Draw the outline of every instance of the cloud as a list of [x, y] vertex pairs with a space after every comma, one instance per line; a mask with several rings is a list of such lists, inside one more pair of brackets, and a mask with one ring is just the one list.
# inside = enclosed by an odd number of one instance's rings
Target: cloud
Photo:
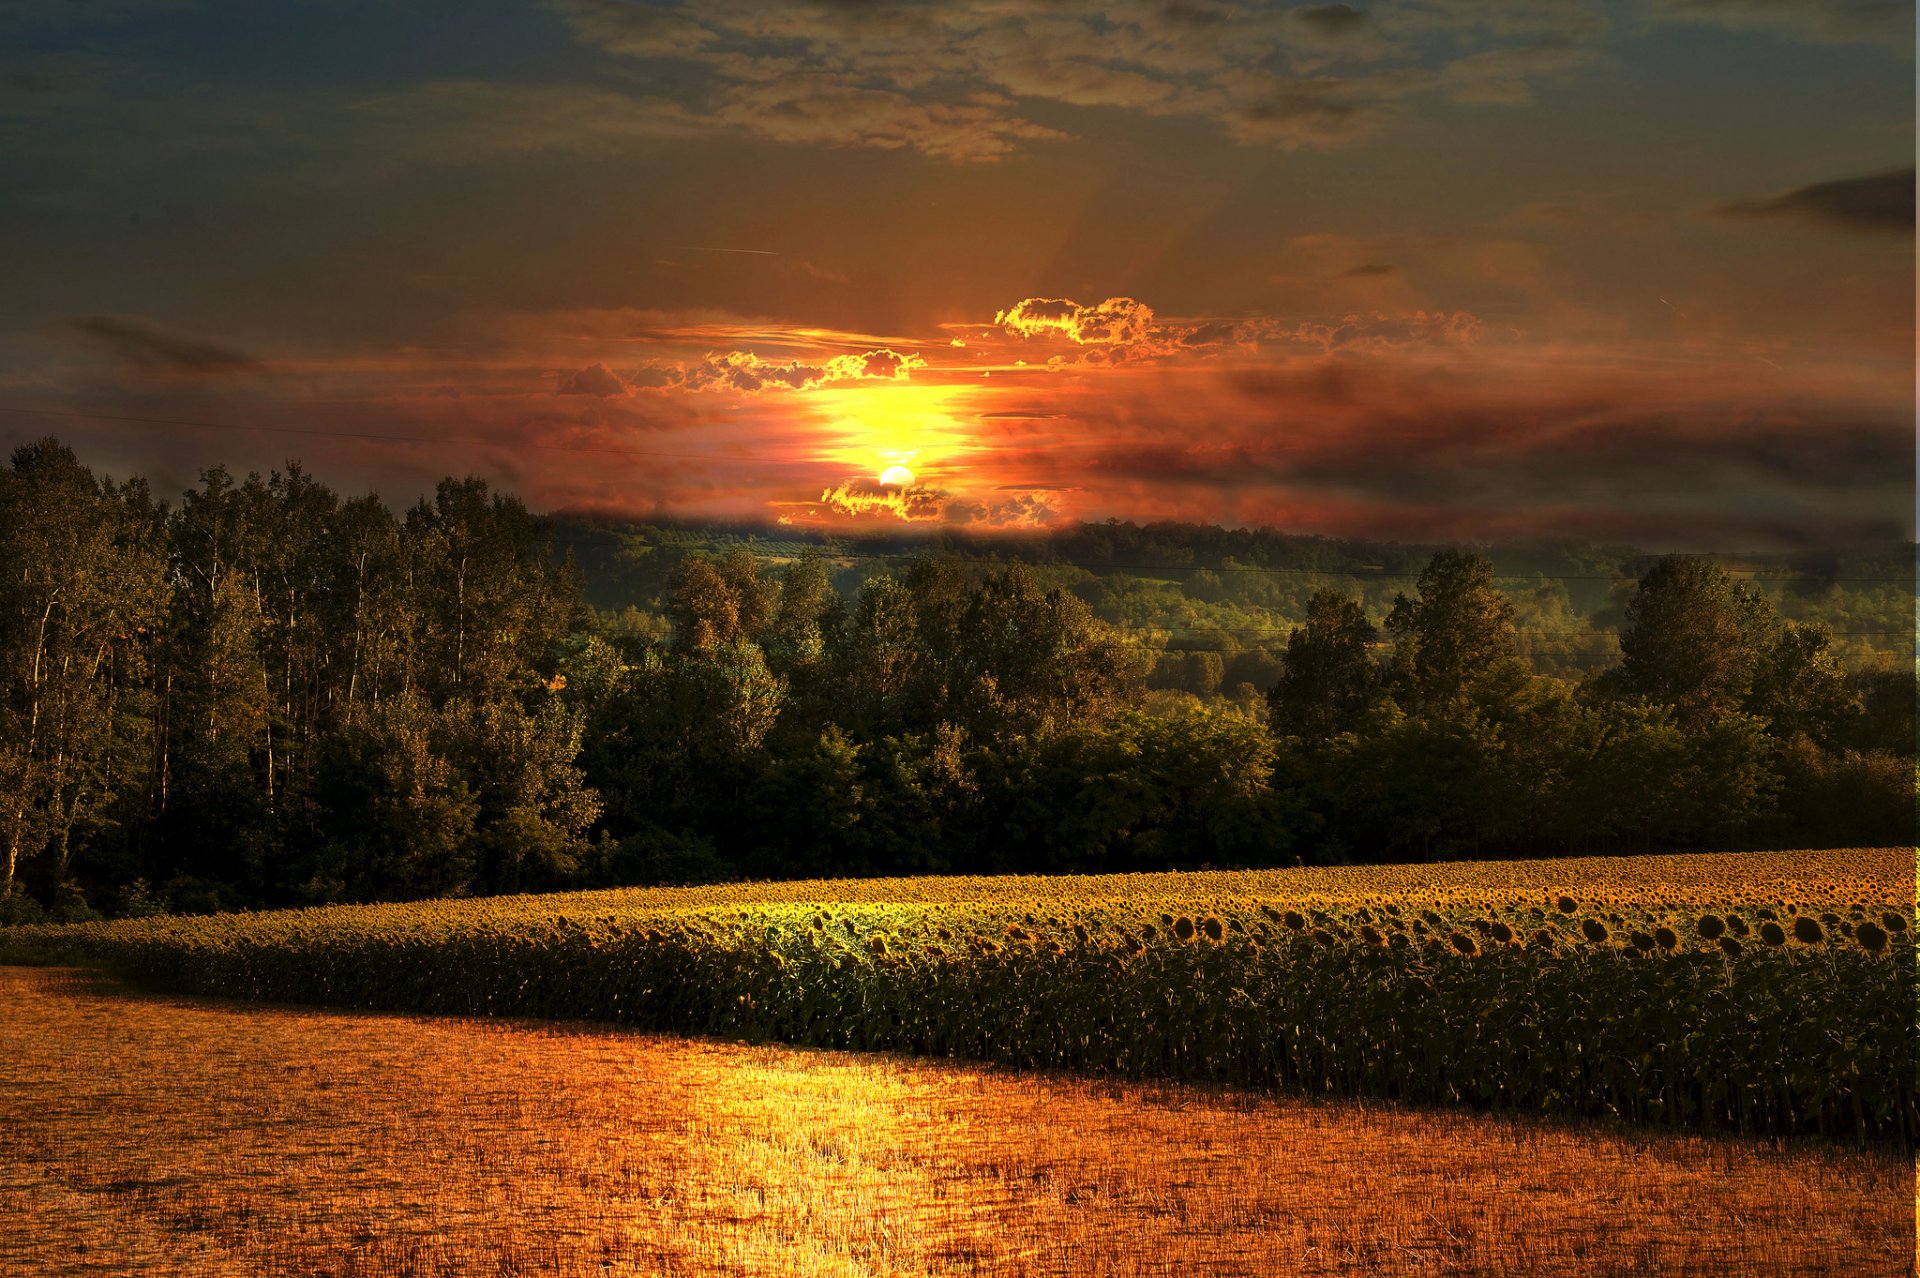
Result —
[[1058, 523], [1061, 514], [1051, 499], [1040, 491], [1013, 494], [996, 500], [981, 502], [952, 502], [945, 509], [946, 522], [995, 528], [1042, 528]]
[[[663, 6], [604, 0], [550, 0], [579, 40], [620, 57], [647, 62], [647, 81], [684, 105], [690, 118], [792, 144], [914, 149], [956, 163], [992, 162], [1031, 143], [1065, 138], [1072, 117], [1029, 115], [1035, 106], [1195, 119], [1220, 125], [1241, 142], [1290, 148], [1340, 145], [1364, 136], [1388, 118], [1393, 102], [1431, 93], [1466, 101], [1521, 102], [1530, 98], [1529, 78], [1560, 75], [1587, 56], [1572, 45], [1604, 27], [1579, 3], [1453, 4], [1443, 0], [1366, 12], [1350, 4], [1224, 4], [1209, 0], [1130, 0], [1103, 6], [1066, 5], [1049, 0], [962, 0], [934, 5], [831, 0], [708, 0], [698, 5]], [[1328, 75], [1328, 68], [1357, 62], [1379, 68], [1367, 75]], [[1435, 66], [1436, 47], [1455, 60]]]
[[1485, 327], [1477, 316], [1465, 311], [1445, 312], [1416, 311], [1409, 314], [1348, 315], [1338, 324], [1301, 324], [1290, 335], [1296, 340], [1319, 345], [1329, 351], [1354, 348], [1375, 350], [1422, 345], [1472, 345]]
[[832, 382], [864, 380], [906, 380], [913, 370], [926, 367], [926, 361], [917, 354], [882, 348], [861, 353], [836, 356], [818, 363], [803, 363], [796, 359], [783, 364], [763, 359], [753, 352], [739, 351], [711, 354], [695, 364], [683, 367], [678, 384], [691, 389], [724, 388], [753, 393], [769, 390], [806, 390]]
[[1829, 181], [1801, 187], [1764, 201], [1725, 203], [1716, 210], [1724, 216], [1742, 219], [1790, 218], [1815, 221], [1853, 231], [1913, 236], [1915, 228], [1915, 168], [1907, 167], [1854, 178]]
[[557, 393], [564, 395], [585, 395], [605, 398], [630, 394], [630, 386], [603, 363], [595, 363], [575, 372], [562, 376]]
[[351, 105], [353, 114], [380, 127], [383, 154], [439, 165], [468, 163], [498, 154], [556, 150], [593, 151], [616, 149], [644, 139], [684, 137], [710, 132], [714, 124], [689, 112], [681, 103], [663, 96], [637, 97], [613, 90], [575, 84], [516, 84], [466, 80], [429, 81], [397, 92], [364, 98]]
[[187, 378], [220, 376], [262, 371], [263, 365], [253, 356], [234, 349], [169, 332], [140, 319], [99, 315], [73, 318], [66, 325], [91, 344], [149, 376]]
[[1096, 305], [1083, 306], [1069, 299], [1027, 298], [996, 314], [994, 322], [1009, 334], [1026, 338], [1059, 335], [1079, 345], [1130, 345], [1146, 341], [1154, 327], [1153, 309], [1130, 297], [1111, 297]]
[[1394, 274], [1399, 270], [1396, 265], [1385, 263], [1364, 263], [1339, 272], [1337, 278], [1359, 278], [1376, 277]]
[[885, 486], [858, 480], [849, 480], [820, 493], [819, 503], [829, 514], [847, 518], [890, 516], [906, 522], [928, 522], [941, 520], [948, 495], [938, 490], [920, 485], [907, 487]]
[[714, 32], [689, 17], [685, 10], [622, 0], [555, 0], [553, 5], [580, 39], [618, 54], [641, 58], [657, 58], [683, 55], [709, 45], [717, 38]]
[[1831, 391], [1770, 378], [1765, 367], [1580, 364], [1506, 352], [1488, 363], [1417, 370], [1388, 354], [1341, 353], [1336, 358], [1214, 375], [1189, 370], [1171, 387], [1144, 381], [1118, 382], [1096, 400], [1078, 396], [1060, 427], [1002, 444], [999, 465], [1031, 486], [1056, 478], [1074, 483], [1073, 514], [1271, 522], [1301, 530], [1420, 540], [1457, 537], [1586, 536], [1671, 546], [1796, 545], [1899, 539], [1911, 528], [1913, 465], [1910, 409], [1902, 417], [1899, 385], [1882, 387], [1880, 402], [1836, 377]]
[[1912, 48], [1915, 10], [1911, 0], [1654, 0], [1653, 14], [1663, 21], [1712, 25], [1734, 30], [1759, 30], [1818, 43], [1877, 42], [1899, 50]]
[[846, 481], [821, 492], [816, 511], [832, 518], [853, 520], [892, 519], [910, 523], [1006, 528], [1042, 528], [1059, 520], [1059, 513], [1052, 500], [1043, 491], [1015, 491], [988, 499], [968, 499], [924, 484], [907, 487], [885, 486], [858, 479]]
[[[1047, 367], [1134, 364], [1144, 360], [1167, 361], [1183, 357], [1249, 353], [1268, 347], [1298, 352], [1373, 351], [1419, 347], [1462, 348], [1475, 344], [1486, 328], [1472, 312], [1411, 310], [1348, 313], [1337, 322], [1301, 321], [1270, 315], [1199, 318], [1157, 318], [1151, 307], [1135, 299], [1116, 296], [1096, 305], [1082, 305], [1070, 299], [1030, 297], [996, 314], [995, 321], [1008, 334], [1022, 339], [1059, 338], [1086, 348], [1076, 359], [1056, 354], [1046, 360]], [[1398, 275], [1397, 266], [1367, 263], [1342, 275], [1361, 278]]]
[[992, 162], [1015, 150], [1016, 142], [1063, 138], [1064, 134], [1005, 112], [999, 106], [980, 102], [917, 101], [901, 92], [864, 86], [849, 77], [815, 73], [737, 85], [720, 92], [710, 103], [709, 121], [778, 142], [886, 149], [915, 149], [931, 157], [961, 163]]
[[1379, 104], [1345, 99], [1343, 86], [1335, 82], [1278, 83], [1267, 95], [1224, 113], [1229, 133], [1241, 143], [1278, 145], [1287, 151], [1305, 146], [1328, 147], [1352, 141], [1368, 133], [1384, 116]]
[[1291, 10], [1292, 18], [1323, 37], [1334, 38], [1344, 37], [1366, 27], [1368, 23], [1368, 15], [1343, 3], [1306, 6]]

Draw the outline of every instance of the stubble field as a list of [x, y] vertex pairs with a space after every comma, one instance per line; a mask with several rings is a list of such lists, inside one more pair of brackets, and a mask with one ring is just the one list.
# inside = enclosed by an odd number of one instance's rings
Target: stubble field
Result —
[[1913, 1162], [1895, 1149], [1749, 1139], [1337, 1101], [1309, 1102], [1186, 1085], [1107, 1081], [900, 1058], [662, 1037], [621, 1028], [270, 1007], [136, 994], [82, 973], [0, 968], [0, 1272], [42, 1275], [892, 1275], [896, 1274], [1893, 1275], [1914, 1273]]

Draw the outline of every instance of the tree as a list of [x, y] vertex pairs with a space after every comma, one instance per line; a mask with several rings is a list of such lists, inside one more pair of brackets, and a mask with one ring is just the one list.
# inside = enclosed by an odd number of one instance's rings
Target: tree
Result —
[[23, 864], [44, 857], [50, 883], [64, 882], [77, 840], [107, 823], [120, 793], [136, 785], [145, 762], [148, 652], [164, 610], [165, 586], [161, 512], [138, 481], [121, 486], [97, 480], [69, 450], [50, 439], [17, 449], [0, 480], [0, 736], [0, 839], [6, 851], [0, 898], [14, 892]]
[[1416, 705], [1444, 704], [1459, 698], [1472, 678], [1515, 650], [1512, 603], [1493, 587], [1492, 563], [1482, 555], [1450, 548], [1434, 555], [1419, 575], [1417, 600], [1398, 594], [1386, 619], [1386, 630], [1397, 639], [1396, 669]]
[[1051, 733], [1076, 723], [1097, 722], [1124, 701], [1129, 688], [1144, 674], [1145, 658], [1134, 652], [1077, 597], [1064, 589], [1043, 590], [1028, 568], [1015, 564], [970, 583], [962, 567], [952, 560], [920, 559], [902, 577], [878, 576], [866, 582], [836, 662], [836, 682], [844, 691], [835, 719], [865, 741], [897, 733], [931, 733], [944, 723], [960, 727], [981, 744], [1002, 742], [1014, 736]]
[[1305, 625], [1294, 629], [1287, 640], [1282, 673], [1268, 694], [1269, 717], [1275, 732], [1298, 735], [1310, 741], [1323, 741], [1352, 727], [1369, 704], [1379, 678], [1370, 651], [1378, 633], [1358, 601], [1331, 589], [1320, 589], [1310, 599]]
[[320, 900], [341, 894], [355, 900], [403, 899], [466, 894], [476, 873], [474, 837], [480, 802], [469, 783], [447, 755], [447, 723], [422, 694], [411, 691], [367, 707], [353, 726], [330, 736], [318, 767], [320, 853], [308, 894]]
[[1618, 680], [1624, 692], [1674, 706], [1680, 726], [1693, 732], [1744, 705], [1771, 644], [1775, 623], [1771, 605], [1731, 579], [1721, 567], [1697, 558], [1673, 555], [1662, 558], [1642, 576], [1626, 610], [1627, 625], [1620, 642], [1622, 657]]
[[1012, 733], [1045, 735], [1081, 723], [1097, 723], [1122, 703], [1129, 685], [1141, 677], [1145, 664], [1074, 595], [1063, 589], [1043, 591], [1029, 570], [1017, 564], [984, 579], [969, 602], [958, 632], [959, 667], [965, 676], [955, 690], [967, 711], [966, 727], [986, 740]]
[[830, 644], [838, 639], [845, 611], [842, 601], [832, 588], [824, 561], [816, 554], [809, 553], [789, 564], [782, 579], [777, 606], [764, 647], [774, 668], [790, 676], [799, 670], [812, 668], [822, 661]]
[[480, 702], [529, 691], [537, 678], [535, 668], [571, 629], [577, 590], [566, 572], [552, 562], [550, 530], [545, 520], [532, 516], [518, 499], [491, 494], [482, 479], [442, 480], [431, 503], [422, 500], [406, 517], [405, 533], [412, 544], [411, 585], [419, 602], [420, 632], [412, 640], [421, 655], [416, 667], [419, 682], [437, 702], [457, 693]]
[[1824, 622], [1785, 623], [1778, 627], [1757, 664], [1746, 709], [1766, 719], [1771, 732], [1782, 739], [1801, 733], [1823, 746], [1832, 746], [1864, 711], [1861, 701], [1831, 648], [1832, 632]]
[[1103, 723], [1064, 735], [1045, 755], [1038, 773], [1053, 792], [1044, 806], [1056, 827], [1049, 841], [1065, 853], [1065, 863], [1033, 868], [1096, 870], [1274, 865], [1293, 842], [1284, 807], [1270, 786], [1276, 755], [1275, 741], [1259, 722], [1229, 708], [1197, 708], [1167, 719], [1127, 709]]
[[578, 764], [586, 716], [549, 693], [533, 714], [516, 701], [498, 701], [476, 706], [457, 700], [442, 713], [448, 729], [448, 753], [476, 799], [474, 847], [475, 885], [491, 893], [552, 889], [565, 885], [578, 868], [587, 849], [584, 835], [602, 811], [599, 795], [588, 786]]

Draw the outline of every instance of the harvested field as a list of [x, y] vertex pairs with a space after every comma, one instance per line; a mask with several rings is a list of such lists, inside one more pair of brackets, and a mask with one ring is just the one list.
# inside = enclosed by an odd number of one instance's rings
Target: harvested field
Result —
[[685, 1040], [604, 1027], [311, 1010], [135, 995], [76, 972], [0, 968], [0, 1272], [43, 1275], [1117, 1274], [1911, 1275], [1914, 1271], [1914, 1165], [1899, 1152], [1331, 1102], [1309, 1102], [1187, 1086], [1117, 1083], [881, 1056]]

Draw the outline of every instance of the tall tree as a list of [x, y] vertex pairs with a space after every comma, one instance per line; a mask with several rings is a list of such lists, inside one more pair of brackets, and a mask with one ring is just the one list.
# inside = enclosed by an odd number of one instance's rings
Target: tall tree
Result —
[[0, 472], [0, 736], [0, 838], [6, 850], [0, 897], [13, 892], [24, 864], [44, 857], [49, 880], [64, 881], [77, 838], [107, 822], [116, 797], [136, 781], [146, 747], [142, 727], [149, 646], [162, 621], [165, 593], [162, 517], [142, 483], [115, 486], [98, 480], [68, 449], [49, 439], [15, 450], [9, 471]]
[[1366, 710], [1379, 677], [1370, 650], [1378, 634], [1359, 601], [1332, 589], [1320, 589], [1309, 600], [1305, 625], [1292, 630], [1287, 642], [1282, 673], [1268, 694], [1269, 717], [1275, 732], [1321, 741], [1350, 729]]
[[1832, 629], [1823, 622], [1785, 622], [1775, 630], [1757, 665], [1747, 709], [1767, 720], [1770, 733], [1782, 738], [1803, 734], [1823, 746], [1833, 746], [1863, 712], [1863, 703], [1832, 650]]
[[442, 480], [431, 503], [423, 500], [407, 514], [405, 531], [414, 548], [412, 585], [420, 602], [422, 632], [416, 641], [424, 659], [416, 669], [420, 683], [437, 702], [456, 693], [481, 702], [528, 690], [534, 685], [536, 667], [567, 634], [574, 616], [576, 591], [568, 573], [553, 563], [551, 533], [547, 522], [530, 514], [518, 499], [491, 494], [484, 480]]
[[1640, 578], [1636, 592], [1626, 605], [1626, 627], [1621, 637], [1622, 660], [1617, 681], [1626, 693], [1673, 706], [1681, 727], [1695, 731], [1745, 704], [1771, 645], [1777, 624], [1770, 603], [1733, 580], [1719, 565], [1693, 557], [1674, 555], [1661, 558]]
[[1399, 642], [1394, 664], [1416, 704], [1439, 705], [1461, 697], [1469, 681], [1515, 650], [1513, 604], [1493, 586], [1492, 562], [1480, 554], [1450, 548], [1434, 555], [1418, 576], [1416, 600], [1398, 594], [1386, 619], [1386, 629]]

